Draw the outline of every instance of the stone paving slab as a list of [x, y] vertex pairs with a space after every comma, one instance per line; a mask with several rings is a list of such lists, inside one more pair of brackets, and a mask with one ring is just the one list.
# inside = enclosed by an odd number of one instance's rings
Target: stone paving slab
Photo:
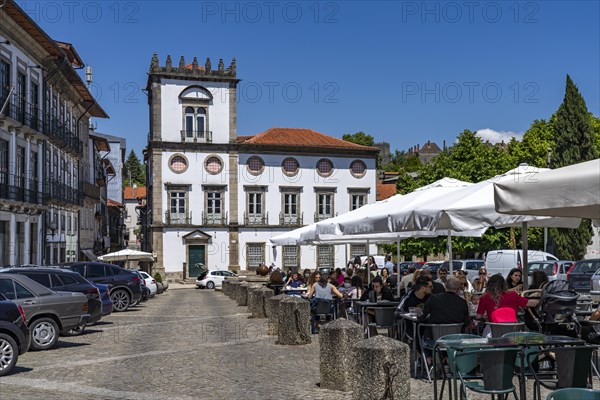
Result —
[[[17, 370], [9, 376], [0, 378], [0, 399], [94, 400], [123, 399], [130, 400], [187, 399], [319, 399], [344, 400], [353, 398], [351, 393], [319, 389], [319, 340], [315, 337], [310, 345], [290, 346], [275, 345], [276, 337], [267, 335], [267, 320], [248, 319], [247, 309], [219, 293], [209, 290], [169, 290], [125, 313], [113, 313], [78, 337], [62, 338], [55, 349], [39, 352], [29, 352], [19, 358]], [[428, 382], [411, 379], [411, 399], [432, 399], [432, 385]], [[469, 399], [485, 399], [489, 397], [470, 394]]]

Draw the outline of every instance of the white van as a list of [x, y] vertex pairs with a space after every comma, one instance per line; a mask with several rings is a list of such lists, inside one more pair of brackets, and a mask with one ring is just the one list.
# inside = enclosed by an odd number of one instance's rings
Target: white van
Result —
[[[485, 265], [487, 269], [488, 276], [500, 273], [505, 279], [512, 268], [522, 268], [523, 250], [508, 250], [494, 250], [488, 252], [485, 261]], [[536, 250], [527, 250], [528, 262], [535, 261], [548, 261], [546, 260], [558, 261], [558, 259], [552, 254]]]

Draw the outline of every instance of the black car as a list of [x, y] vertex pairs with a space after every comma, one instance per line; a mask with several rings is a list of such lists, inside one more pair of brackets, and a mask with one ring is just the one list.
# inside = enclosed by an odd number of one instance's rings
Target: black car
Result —
[[127, 310], [132, 304], [136, 304], [141, 300], [142, 292], [141, 280], [138, 275], [134, 271], [128, 270], [112, 264], [97, 262], [78, 262], [64, 267], [76, 272], [91, 282], [106, 284], [109, 286], [110, 294], [113, 305], [113, 310], [118, 312]]
[[28, 351], [30, 344], [30, 333], [23, 310], [13, 302], [7, 299], [0, 293], [0, 377], [9, 374], [15, 366], [18, 360], [18, 356]]
[[[28, 266], [24, 267], [2, 269], [1, 272], [24, 275], [46, 287], [55, 291], [60, 291], [77, 292], [85, 294], [88, 298], [88, 310], [90, 317], [86, 324], [91, 324], [99, 321], [102, 316], [102, 303], [99, 290], [90, 282], [77, 273], [69, 270], [51, 267], [42, 267]], [[68, 332], [61, 332], [61, 334], [77, 334], [82, 332], [85, 326], [82, 326]]]
[[578, 261], [573, 265], [567, 273], [567, 279], [572, 285], [575, 290], [578, 291], [588, 292], [591, 288], [591, 279], [595, 272], [600, 269], [600, 259], [588, 259]]

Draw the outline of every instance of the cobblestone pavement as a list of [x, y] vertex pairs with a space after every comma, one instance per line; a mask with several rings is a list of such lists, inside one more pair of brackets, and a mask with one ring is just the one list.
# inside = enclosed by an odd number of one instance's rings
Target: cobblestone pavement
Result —
[[[127, 312], [111, 314], [79, 337], [61, 338], [57, 347], [51, 350], [39, 352], [29, 352], [20, 357], [16, 370], [9, 376], [0, 378], [0, 396], [1, 400], [18, 399], [76, 400], [125, 399], [131, 400], [182, 399], [351, 399], [351, 393], [319, 389], [319, 355], [318, 336], [313, 336], [313, 344], [298, 347], [275, 345], [275, 337], [267, 336], [266, 320], [248, 319], [247, 307], [240, 307], [219, 292], [189, 289], [170, 290]], [[432, 399], [432, 384], [423, 381], [411, 380], [412, 399]]]

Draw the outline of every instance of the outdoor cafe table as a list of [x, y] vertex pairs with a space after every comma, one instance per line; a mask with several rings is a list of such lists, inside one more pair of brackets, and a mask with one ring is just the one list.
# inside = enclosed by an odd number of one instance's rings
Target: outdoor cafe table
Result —
[[[447, 349], [452, 349], [457, 351], [474, 350], [490, 348], [513, 347], [521, 347], [521, 365], [525, 366], [524, 353], [524, 349], [531, 346], [562, 346], [581, 345], [586, 344], [584, 340], [579, 339], [566, 336], [554, 335], [546, 335], [540, 334], [533, 336], [517, 336], [494, 338], [477, 338], [454, 340], [438, 340], [434, 347], [433, 368], [434, 374], [436, 370], [436, 361], [435, 352], [436, 348], [441, 347]], [[525, 373], [525, 368], [520, 368], [519, 390], [520, 394], [519, 399], [526, 400]], [[437, 379], [433, 379], [434, 389], [434, 400], [437, 400]], [[457, 398], [457, 387], [456, 376], [453, 376], [455, 398]]]
[[405, 336], [406, 332], [406, 327], [404, 323], [412, 322], [413, 326], [412, 353], [413, 355], [413, 364], [412, 368], [413, 372], [413, 377], [416, 377], [417, 371], [417, 335], [416, 337], [417, 330], [417, 326], [418, 318], [417, 314], [404, 312], [402, 313], [398, 313], [401, 319], [401, 322], [404, 321], [401, 326], [399, 330], [400, 334], [400, 341]]
[[288, 286], [287, 286], [280, 290], [285, 294], [288, 295], [300, 295], [305, 294], [308, 290], [308, 288], [304, 287], [293, 288]]

